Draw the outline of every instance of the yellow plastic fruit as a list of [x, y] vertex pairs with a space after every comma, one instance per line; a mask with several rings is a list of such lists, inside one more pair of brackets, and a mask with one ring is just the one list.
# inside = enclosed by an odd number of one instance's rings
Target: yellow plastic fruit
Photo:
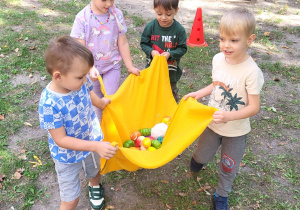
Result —
[[117, 146], [118, 144], [118, 143], [114, 141], [115, 142], [111, 142], [111, 146]]
[[151, 147], [148, 148], [147, 151], [155, 151], [157, 149], [155, 148], [151, 146]]
[[163, 118], [161, 122], [167, 124], [168, 125], [170, 123], [171, 117], [167, 116]]
[[147, 148], [151, 146], [151, 139], [147, 137], [143, 139], [143, 145], [146, 149]]

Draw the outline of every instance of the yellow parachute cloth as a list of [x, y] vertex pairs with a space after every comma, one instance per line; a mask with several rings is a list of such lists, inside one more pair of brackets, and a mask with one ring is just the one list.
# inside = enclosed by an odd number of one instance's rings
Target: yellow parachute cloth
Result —
[[[153, 60], [150, 67], [141, 71], [140, 76], [130, 74], [120, 87], [116, 93], [112, 95], [106, 95], [101, 77], [99, 79], [104, 96], [111, 99], [111, 103], [103, 111], [101, 123], [101, 127], [104, 134], [104, 141], [113, 142], [117, 142], [119, 148], [114, 157], [108, 160], [101, 159], [101, 174], [105, 174], [109, 172], [124, 169], [128, 171], [134, 171], [140, 168], [154, 169], [164, 165], [171, 161], [187, 148], [190, 144], [194, 142], [212, 120], [212, 116], [216, 109], [198, 103], [195, 99], [191, 98], [185, 101], [182, 99], [178, 106], [173, 97], [170, 85], [168, 66], [165, 57], [156, 55]], [[130, 138], [131, 133], [143, 128], [151, 128], [161, 121], [164, 116], [172, 116], [171, 120], [163, 141], [161, 148], [155, 151], [143, 151], [127, 148], [123, 148], [123, 143]]]

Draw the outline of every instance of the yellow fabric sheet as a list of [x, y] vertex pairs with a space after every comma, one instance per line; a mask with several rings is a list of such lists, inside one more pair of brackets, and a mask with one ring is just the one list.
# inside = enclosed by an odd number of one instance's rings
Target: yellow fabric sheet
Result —
[[[172, 160], [192, 143], [196, 140], [210, 122], [213, 114], [216, 109], [198, 103], [195, 99], [191, 98], [185, 101], [182, 99], [178, 106], [173, 97], [170, 85], [168, 66], [165, 57], [156, 55], [153, 60], [150, 67], [141, 71], [140, 77], [130, 74], [114, 95], [106, 95], [102, 80], [99, 78], [101, 85], [101, 89], [106, 97], [111, 99], [111, 103], [103, 111], [101, 125], [104, 135], [104, 141], [114, 142], [115, 141], [119, 143], [119, 149], [113, 158], [109, 160], [101, 159], [101, 174], [105, 174], [109, 172], [124, 169], [130, 171], [134, 171], [140, 168], [154, 169], [164, 165]], [[164, 138], [163, 143], [161, 148], [155, 151], [141, 151], [122, 147], [123, 143], [130, 138], [131, 133], [142, 128], [151, 128], [162, 120], [166, 116], [171, 116], [172, 118]]]

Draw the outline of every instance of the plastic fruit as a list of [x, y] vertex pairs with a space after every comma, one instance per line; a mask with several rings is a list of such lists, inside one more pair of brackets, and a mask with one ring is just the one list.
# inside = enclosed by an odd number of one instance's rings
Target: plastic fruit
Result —
[[170, 123], [171, 117], [167, 116], [163, 118], [161, 122], [167, 124], [168, 125]]
[[154, 140], [151, 142], [151, 146], [157, 149], [161, 148], [161, 144], [158, 140]]
[[141, 146], [143, 145], [143, 140], [146, 138], [144, 136], [140, 136], [140, 138], [139, 136], [135, 142], [135, 145], [140, 147]]
[[134, 147], [135, 147], [135, 144], [133, 140], [126, 140], [123, 145], [123, 147], [127, 148]]
[[141, 133], [138, 131], [134, 131], [131, 135], [131, 137], [130, 135], [131, 140], [135, 141], [140, 135], [141, 137]]
[[118, 143], [114, 141], [115, 142], [111, 142], [111, 146], [117, 146], [118, 144]]
[[149, 128], [142, 128], [144, 129], [140, 129], [139, 132], [140, 132], [142, 136], [150, 136], [151, 134], [151, 129]]
[[151, 142], [150, 138], [147, 138], [147, 137], [143, 139], [143, 145], [146, 149], [147, 148], [151, 146]]
[[147, 151], [155, 151], [157, 149], [155, 148], [151, 146], [151, 147], [148, 148]]
[[140, 148], [140, 150], [144, 151], [148, 149], [146, 148], [142, 145]]

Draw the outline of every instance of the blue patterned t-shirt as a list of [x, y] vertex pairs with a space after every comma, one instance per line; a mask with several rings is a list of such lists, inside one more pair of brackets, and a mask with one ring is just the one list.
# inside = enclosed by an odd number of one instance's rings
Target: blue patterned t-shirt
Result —
[[93, 88], [93, 86], [89, 80], [81, 87], [80, 91], [71, 91], [66, 94], [57, 93], [49, 89], [50, 82], [43, 91], [40, 98], [39, 107], [39, 113], [40, 125], [42, 129], [47, 129], [49, 146], [51, 157], [63, 163], [75, 163], [79, 162], [89, 155], [91, 151], [77, 151], [63, 148], [58, 146], [53, 139], [49, 132], [49, 129], [56, 129], [64, 126], [67, 136], [89, 141], [101, 141], [103, 138], [103, 134], [97, 117], [93, 108], [89, 93]]

